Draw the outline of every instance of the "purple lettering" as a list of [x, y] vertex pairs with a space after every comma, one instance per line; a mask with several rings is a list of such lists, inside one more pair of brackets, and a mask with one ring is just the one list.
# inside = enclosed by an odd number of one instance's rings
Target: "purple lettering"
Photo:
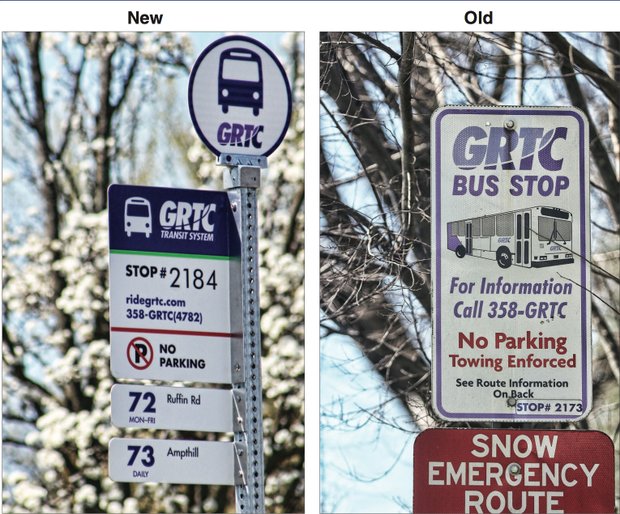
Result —
[[515, 170], [512, 160], [511, 153], [517, 146], [519, 139], [515, 131], [505, 129], [501, 127], [492, 127], [490, 131], [488, 147], [485, 164], [485, 169], [496, 169], [497, 162], [501, 163], [502, 170]]
[[521, 171], [532, 171], [534, 164], [534, 157], [537, 156], [538, 162], [542, 168], [548, 171], [558, 171], [562, 169], [563, 158], [558, 158], [558, 150], [554, 151], [554, 145], [557, 140], [567, 140], [568, 127], [560, 127], [550, 130], [545, 133], [543, 128], [529, 127], [524, 127], [519, 130], [508, 130], [503, 127], [491, 127], [487, 129], [477, 126], [470, 126], [462, 129], [455, 138], [452, 153], [453, 161], [456, 166], [462, 170], [472, 170], [484, 163], [484, 170], [496, 170], [500, 164], [502, 170], [514, 170], [516, 161]]
[[218, 128], [217, 133], [217, 140], [219, 144], [224, 145], [243, 147], [247, 148], [251, 146], [258, 149], [262, 147], [262, 142], [258, 136], [264, 132], [264, 126], [260, 125], [256, 126], [249, 124], [244, 124], [223, 122]]
[[454, 143], [453, 152], [453, 158], [455, 165], [464, 170], [470, 170], [481, 164], [484, 158], [486, 151], [486, 145], [482, 144], [469, 144], [470, 139], [477, 141], [486, 139], [487, 135], [481, 127], [475, 126], [471, 126], [463, 129], [457, 136]]
[[528, 171], [532, 170], [533, 160], [537, 142], [543, 135], [543, 129], [541, 128], [524, 127], [520, 131], [519, 135], [523, 142], [522, 156], [519, 169], [524, 171]]
[[[557, 127], [554, 131], [550, 131], [543, 137], [543, 141], [541, 143], [541, 149], [539, 150], [538, 157], [541, 165], [548, 171], [559, 171], [562, 167], [563, 159], [554, 159], [551, 154], [553, 145], [556, 140], [561, 139], [566, 140], [567, 136], [567, 127]], [[549, 139], [548, 143], [545, 142]]]
[[217, 139], [218, 143], [225, 145], [230, 142], [230, 132], [231, 126], [228, 122], [223, 122], [218, 128], [217, 135]]

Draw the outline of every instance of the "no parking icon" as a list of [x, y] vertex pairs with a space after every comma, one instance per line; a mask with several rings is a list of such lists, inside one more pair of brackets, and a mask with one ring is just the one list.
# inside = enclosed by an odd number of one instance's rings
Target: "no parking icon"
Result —
[[153, 348], [149, 341], [142, 337], [136, 337], [131, 340], [127, 346], [127, 358], [130, 365], [134, 368], [140, 370], [147, 369], [153, 361], [154, 355]]

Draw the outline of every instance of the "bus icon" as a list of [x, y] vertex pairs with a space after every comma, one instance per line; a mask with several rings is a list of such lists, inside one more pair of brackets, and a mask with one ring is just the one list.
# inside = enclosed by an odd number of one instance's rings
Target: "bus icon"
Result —
[[257, 117], [263, 106], [263, 81], [261, 60], [258, 54], [248, 49], [242, 48], [232, 48], [222, 52], [220, 56], [218, 78], [218, 103], [222, 108], [223, 113], [227, 113], [230, 106], [252, 108], [253, 115]]
[[152, 231], [151, 207], [148, 200], [140, 197], [130, 197], [125, 201], [124, 220], [125, 231], [128, 237], [131, 237], [132, 233], [144, 233], [148, 239]]
[[560, 208], [544, 206], [537, 206], [517, 210], [457, 220], [447, 224], [447, 248], [455, 252], [458, 258], [470, 256], [495, 260], [500, 268], [506, 269], [514, 264], [521, 267], [534, 268], [546, 267], [574, 263], [572, 248], [572, 213]]

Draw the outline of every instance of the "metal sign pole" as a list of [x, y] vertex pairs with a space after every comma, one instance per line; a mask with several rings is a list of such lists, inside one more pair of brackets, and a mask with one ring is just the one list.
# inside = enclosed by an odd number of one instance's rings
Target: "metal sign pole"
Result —
[[218, 164], [227, 167], [224, 181], [226, 189], [239, 191], [239, 209], [241, 248], [242, 310], [243, 348], [245, 372], [245, 382], [234, 385], [234, 389], [245, 389], [245, 402], [239, 407], [242, 417], [241, 430], [235, 433], [235, 441], [247, 444], [247, 454], [241, 457], [247, 458], [247, 472], [242, 484], [236, 486], [236, 509], [238, 513], [264, 513], [264, 482], [261, 356], [258, 247], [256, 190], [260, 185], [260, 167], [266, 167], [266, 157], [258, 157], [223, 154], [218, 157]]
[[[285, 69], [271, 50], [260, 42], [243, 35], [223, 37], [209, 45], [198, 57], [191, 71], [188, 89], [188, 99], [191, 119], [199, 137], [218, 158], [218, 165], [225, 166], [224, 185], [230, 191], [231, 205], [241, 238], [240, 288], [238, 284], [239, 274], [235, 278], [236, 291], [241, 290], [241, 321], [243, 336], [244, 380], [238, 376], [233, 382], [233, 395], [238, 428], [235, 432], [235, 441], [239, 447], [236, 456], [244, 476], [238, 476], [242, 485], [236, 485], [236, 508], [238, 513], [264, 513], [264, 472], [263, 449], [259, 281], [256, 191], [260, 184], [260, 170], [267, 167], [267, 158], [283, 141], [291, 118], [292, 95]], [[256, 70], [255, 81], [247, 78], [247, 66]], [[249, 87], [240, 89], [236, 83], [243, 79]], [[241, 367], [238, 359], [232, 366], [232, 372]], [[235, 400], [244, 396], [243, 406]], [[224, 68], [231, 72], [222, 74]], [[235, 325], [240, 325], [237, 317]]]

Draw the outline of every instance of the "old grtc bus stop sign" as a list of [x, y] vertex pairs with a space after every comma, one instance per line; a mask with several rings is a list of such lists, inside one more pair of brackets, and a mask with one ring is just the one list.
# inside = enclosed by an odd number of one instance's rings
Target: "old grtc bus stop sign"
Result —
[[449, 106], [436, 110], [431, 120], [432, 164], [433, 404], [438, 415], [445, 420], [532, 421], [576, 420], [584, 417], [591, 408], [591, 373], [590, 350], [588, 125], [582, 111], [572, 108]]

